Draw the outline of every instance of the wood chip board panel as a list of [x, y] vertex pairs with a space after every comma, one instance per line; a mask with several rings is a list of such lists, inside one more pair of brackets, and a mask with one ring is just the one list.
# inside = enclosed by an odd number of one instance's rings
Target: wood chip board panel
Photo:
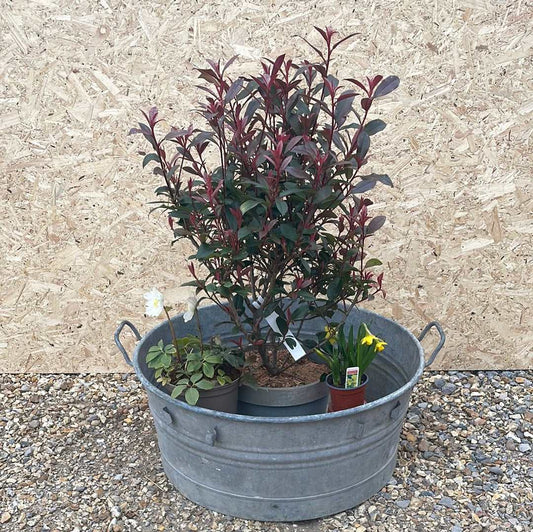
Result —
[[187, 249], [182, 245], [170, 247], [171, 235], [164, 219], [147, 211], [158, 178], [141, 169], [140, 138], [126, 136], [139, 117], [139, 110], [156, 104], [173, 125], [189, 125], [199, 93], [194, 68], [204, 66], [208, 58], [240, 57], [231, 69], [235, 75], [256, 70], [261, 57], [285, 53], [296, 59], [313, 56], [299, 35], [314, 40], [312, 25], [330, 25], [344, 34], [359, 31], [359, 36], [340, 50], [335, 66], [340, 77], [398, 74], [401, 88], [377, 106], [373, 117], [382, 117], [389, 125], [375, 140], [369, 170], [390, 173], [396, 187], [375, 190], [373, 213], [388, 215], [388, 223], [373, 243], [374, 254], [384, 259], [388, 297], [366, 306], [394, 318], [416, 334], [430, 320], [439, 320], [448, 333], [447, 346], [433, 367], [442, 369], [533, 368], [532, 279], [533, 202], [531, 172], [532, 94], [532, 3], [481, 0], [398, 2], [380, 0], [248, 1], [23, 0], [5, 4], [0, 13], [0, 74], [0, 202], [4, 219], [0, 231], [2, 266], [0, 293], [0, 370], [7, 372], [115, 372], [127, 369], [111, 338], [119, 321], [129, 318], [144, 332], [157, 323], [143, 316], [143, 293], [155, 286], [164, 292], [168, 303], [182, 310], [189, 291], [179, 286], [187, 278]]

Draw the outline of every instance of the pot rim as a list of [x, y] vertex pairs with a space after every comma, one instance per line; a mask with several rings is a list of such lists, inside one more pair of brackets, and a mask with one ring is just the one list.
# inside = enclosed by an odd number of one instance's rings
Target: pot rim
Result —
[[[170, 401], [177, 407], [217, 419], [225, 419], [239, 422], [268, 424], [312, 423], [324, 419], [340, 418], [352, 415], [352, 409], [329, 413], [307, 415], [303, 416], [273, 417], [264, 417], [225, 413], [190, 405], [172, 398], [149, 381], [140, 369], [139, 360], [139, 354], [146, 335], [137, 343], [133, 353], [133, 364], [136, 374], [144, 388], [164, 401]], [[356, 307], [353, 312], [358, 312], [371, 319], [377, 318], [386, 322], [392, 326], [400, 328], [413, 341], [417, 348], [419, 356], [419, 363], [415, 373], [408, 382], [394, 392], [378, 399], [357, 407], [360, 413], [394, 401], [401, 397], [414, 387], [418, 381], [424, 369], [425, 361], [423, 348], [415, 336], [407, 329], [395, 321], [374, 312]], [[184, 313], [180, 313], [171, 319], [180, 319]], [[165, 326], [167, 322], [163, 322], [155, 328]]]

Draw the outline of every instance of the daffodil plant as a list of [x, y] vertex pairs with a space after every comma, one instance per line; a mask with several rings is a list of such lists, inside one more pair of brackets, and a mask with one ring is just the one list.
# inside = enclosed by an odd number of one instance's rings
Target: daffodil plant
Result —
[[[165, 345], [162, 339], [148, 350], [146, 360], [148, 367], [155, 370], [154, 378], [164, 386], [170, 385], [172, 398], [183, 397], [188, 404], [195, 405], [198, 401], [201, 390], [208, 390], [231, 383], [239, 374], [239, 369], [243, 367], [242, 352], [222, 345], [219, 338], [213, 337], [206, 345], [203, 341], [198, 319], [199, 336], [188, 335], [180, 338], [176, 336], [169, 313], [170, 308], [165, 306], [162, 294], [156, 288], [145, 294], [146, 306], [145, 312], [147, 316], [158, 317], [164, 310], [168, 321], [173, 343]], [[196, 298], [192, 297], [187, 300], [188, 308], [182, 318], [187, 322], [197, 315], [197, 303]]]
[[370, 332], [369, 328], [365, 323], [361, 323], [357, 335], [355, 338], [353, 324], [349, 329], [348, 334], [345, 333], [345, 324], [337, 325], [328, 325], [323, 332], [318, 334], [319, 346], [315, 350], [318, 355], [329, 367], [332, 376], [333, 386], [344, 387], [347, 368], [358, 367], [359, 372], [357, 385], [361, 384], [361, 379], [363, 374], [379, 352], [383, 351], [387, 343]]

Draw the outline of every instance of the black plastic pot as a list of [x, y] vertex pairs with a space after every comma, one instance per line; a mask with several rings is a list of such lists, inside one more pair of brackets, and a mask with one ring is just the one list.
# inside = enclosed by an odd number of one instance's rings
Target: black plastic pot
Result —
[[[209, 390], [199, 390], [200, 395], [196, 406], [203, 408], [229, 413], [237, 414], [238, 408], [239, 378], [223, 386], [217, 386]], [[173, 392], [174, 386], [170, 384], [164, 387], [169, 395]], [[177, 399], [185, 402], [184, 393], [177, 398]]]

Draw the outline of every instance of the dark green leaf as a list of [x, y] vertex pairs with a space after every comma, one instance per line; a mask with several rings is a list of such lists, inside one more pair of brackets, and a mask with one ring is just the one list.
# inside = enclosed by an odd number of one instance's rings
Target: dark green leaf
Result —
[[333, 192], [331, 186], [327, 185], [318, 190], [315, 197], [315, 203], [320, 204], [324, 201], [330, 198], [333, 194]]
[[225, 96], [225, 101], [226, 103], [233, 99], [237, 95], [241, 88], [243, 83], [243, 78], [239, 78], [235, 81], [234, 81], [228, 90]]
[[329, 285], [326, 292], [328, 299], [334, 301], [339, 295], [341, 291], [342, 287], [342, 279], [339, 277], [333, 280]]
[[280, 227], [280, 231], [282, 236], [283, 236], [289, 240], [296, 242], [298, 238], [298, 235], [296, 230], [295, 227], [289, 224], [281, 224]]
[[203, 390], [209, 390], [213, 388], [214, 387], [214, 383], [209, 381], [205, 379], [204, 379], [200, 381], [196, 384], [196, 386], [197, 388]]
[[185, 393], [185, 399], [188, 404], [194, 406], [198, 402], [199, 396], [199, 392], [197, 389], [193, 388], [189, 388]]
[[187, 387], [186, 385], [177, 385], [172, 389], [171, 396], [171, 397], [175, 399], [176, 398], [182, 394], [183, 392]]
[[364, 130], [360, 132], [357, 142], [357, 156], [362, 160], [366, 155], [370, 146], [370, 138], [367, 132]]
[[347, 91], [341, 95], [341, 98], [344, 94], [346, 97], [341, 100], [337, 102], [335, 109], [335, 120], [338, 125], [339, 126], [343, 125], [346, 120], [347, 116], [351, 110], [355, 96], [353, 91]]
[[361, 179], [367, 181], [371, 180], [376, 181], [378, 181], [388, 186], [394, 187], [391, 178], [386, 174], [377, 174], [373, 173], [365, 176], [360, 176]]
[[207, 363], [204, 363], [203, 366], [203, 371], [204, 375], [208, 378], [213, 378], [214, 376], [214, 367], [211, 365]]
[[374, 91], [373, 96], [375, 98], [383, 97], [396, 89], [399, 85], [400, 81], [397, 76], [389, 76], [382, 80]]
[[159, 156], [155, 153], [150, 153], [145, 156], [142, 164], [143, 168], [146, 167], [149, 162], [154, 161], [159, 162], [160, 164], [160, 160]]
[[291, 319], [294, 321], [297, 321], [305, 318], [309, 312], [309, 305], [306, 304], [302, 304], [304, 305], [300, 305], [291, 315]]
[[384, 130], [386, 126], [386, 124], [383, 120], [377, 119], [376, 119], [367, 123], [367, 124], [364, 129], [368, 135], [372, 136], [373, 135], [379, 132]]
[[251, 231], [249, 227], [241, 227], [238, 232], [238, 238], [239, 240], [243, 240], [246, 237], [251, 234]]
[[372, 258], [367, 261], [365, 265], [365, 268], [369, 268], [382, 265], [382, 263], [380, 260], [376, 258]]
[[386, 216], [376, 216], [370, 221], [365, 230], [366, 235], [367, 234], [372, 234], [381, 228], [384, 224], [386, 220]]
[[258, 205], [262, 203], [261, 202], [260, 200], [256, 200], [250, 199], [252, 200], [246, 200], [240, 207], [242, 214], [244, 214]]
[[261, 104], [259, 100], [255, 99], [251, 100], [246, 109], [245, 113], [245, 117], [249, 119], [252, 115], [254, 115], [256, 111], [260, 108]]
[[194, 373], [190, 378], [191, 383], [194, 384], [195, 384], [200, 381], [203, 377], [202, 373]]
[[169, 190], [167, 186], [161, 186], [155, 189], [155, 194], [158, 195], [169, 195]]
[[354, 186], [351, 190], [351, 194], [361, 194], [366, 192], [374, 188], [375, 187], [376, 181], [370, 180], [363, 180], [365, 181], [361, 181]]
[[288, 213], [288, 207], [287, 202], [279, 198], [277, 198], [275, 202], [277, 208], [280, 213], [281, 217]]
[[308, 175], [301, 167], [295, 166], [288, 166], [285, 170], [288, 174], [299, 179], [305, 179], [309, 176]]
[[276, 319], [276, 323], [283, 337], [287, 334], [288, 330], [288, 326], [287, 321], [285, 317], [281, 315], [278, 315]]
[[214, 250], [208, 245], [204, 243], [202, 243], [199, 247], [195, 256], [195, 258], [199, 259], [200, 260], [209, 258], [214, 255]]
[[152, 351], [152, 349], [150, 349], [146, 357], [146, 361], [148, 364], [159, 357], [161, 353], [161, 352], [158, 347], [156, 350]]

